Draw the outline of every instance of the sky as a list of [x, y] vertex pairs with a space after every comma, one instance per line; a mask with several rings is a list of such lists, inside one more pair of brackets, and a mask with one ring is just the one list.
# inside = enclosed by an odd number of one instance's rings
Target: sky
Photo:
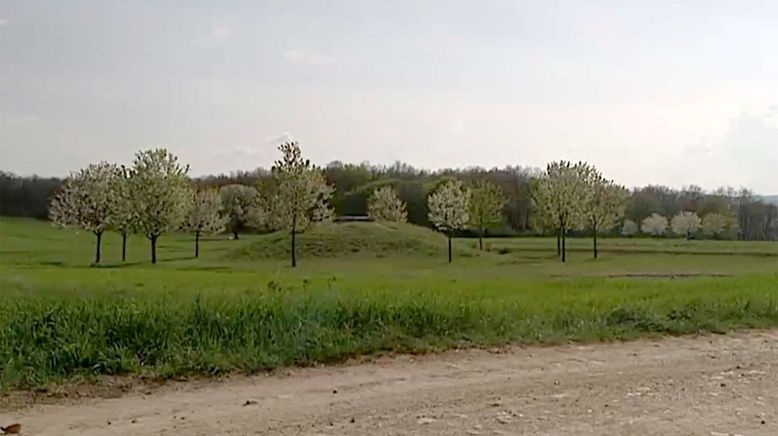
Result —
[[280, 156], [276, 148], [280, 141], [298, 139], [305, 155], [319, 165], [335, 160], [387, 164], [400, 160], [422, 168], [517, 165], [543, 168], [549, 160], [585, 160], [599, 167], [607, 177], [629, 187], [651, 184], [749, 187], [760, 193], [778, 193], [778, 2], [773, 0], [597, 1], [310, 0], [244, 1], [0, 0], [0, 169], [24, 175], [62, 175], [100, 160], [128, 164], [139, 148], [168, 147], [198, 175], [267, 167]]

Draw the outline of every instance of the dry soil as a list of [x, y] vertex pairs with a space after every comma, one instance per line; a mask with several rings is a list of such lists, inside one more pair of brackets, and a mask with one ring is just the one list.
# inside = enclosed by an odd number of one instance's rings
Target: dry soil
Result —
[[22, 435], [258, 435], [503, 435], [522, 434], [671, 435], [778, 435], [778, 330], [723, 335], [642, 340], [624, 343], [454, 351], [436, 355], [381, 358], [372, 362], [331, 367], [286, 370], [280, 374], [251, 377], [234, 377], [228, 380], [167, 385], [147, 392], [137, 390], [115, 399], [71, 399], [0, 411], [0, 424], [22, 423]]

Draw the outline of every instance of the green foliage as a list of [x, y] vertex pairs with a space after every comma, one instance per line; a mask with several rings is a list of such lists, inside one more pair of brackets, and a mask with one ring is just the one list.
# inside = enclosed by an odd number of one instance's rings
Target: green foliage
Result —
[[478, 180], [470, 190], [471, 194], [469, 205], [469, 226], [474, 229], [478, 230], [479, 234], [483, 235], [486, 230], [504, 222], [504, 217], [502, 211], [506, 201], [505, 197], [501, 190], [495, 185], [485, 180]]
[[329, 203], [333, 190], [326, 182], [321, 170], [311, 165], [309, 160], [303, 158], [298, 142], [290, 142], [278, 146], [282, 154], [282, 158], [275, 163], [272, 169], [273, 179], [275, 183], [274, 195], [268, 200], [269, 210], [269, 227], [273, 230], [288, 229], [294, 231], [303, 230], [312, 222], [329, 220], [333, 215]]
[[[543, 174], [539, 169], [514, 166], [486, 169], [476, 167], [427, 171], [402, 163], [390, 165], [350, 164], [335, 161], [323, 168], [325, 182], [336, 189], [330, 202], [336, 215], [366, 215], [368, 195], [378, 186], [392, 185], [407, 208], [409, 223], [431, 227], [425, 200], [441, 179], [458, 178], [468, 186], [480, 180], [485, 180], [498, 186], [508, 200], [504, 208], [505, 222], [502, 233], [517, 234], [556, 229], [556, 225], [547, 223], [539, 204], [533, 200], [533, 190]], [[651, 185], [629, 191], [624, 218], [640, 223], [654, 212], [670, 218], [683, 210], [693, 211], [702, 217], [712, 212], [736, 218], [736, 224], [723, 234], [711, 236], [715, 239], [778, 240], [778, 204], [768, 202], [769, 196], [760, 196], [747, 189], [719, 188], [711, 192], [703, 192], [700, 187], [692, 185], [679, 190], [664, 186]], [[56, 178], [22, 177], [0, 171], [0, 214], [8, 216], [31, 216], [46, 219], [49, 200], [64, 181]], [[271, 172], [262, 167], [251, 171], [236, 171], [226, 174], [199, 177], [193, 180], [198, 188], [217, 188], [231, 184], [265, 187], [273, 182]], [[269, 198], [263, 190], [263, 199]]]
[[589, 193], [587, 197], [588, 201], [584, 206], [585, 226], [591, 229], [594, 233], [608, 230], [614, 227], [624, 213], [626, 197], [626, 191], [623, 187], [616, 185], [613, 181], [605, 179], [596, 169], [592, 168], [587, 179]]
[[131, 172], [123, 166], [117, 169], [116, 177], [111, 177], [109, 181], [110, 196], [110, 205], [109, 209], [110, 217], [110, 229], [119, 232], [120, 234], [127, 235], [134, 233], [137, 226], [137, 221], [130, 191], [131, 187], [130, 180]]
[[735, 229], [737, 224], [734, 218], [728, 215], [717, 213], [708, 213], [703, 218], [701, 226], [703, 233], [714, 238], [719, 238], [726, 233], [730, 233]]

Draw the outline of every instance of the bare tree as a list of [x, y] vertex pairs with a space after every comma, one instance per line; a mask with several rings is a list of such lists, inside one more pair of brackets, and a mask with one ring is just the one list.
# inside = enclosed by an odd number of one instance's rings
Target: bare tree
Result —
[[50, 217], [54, 223], [62, 227], [69, 227], [81, 229], [93, 233], [96, 238], [95, 264], [99, 264], [101, 260], [101, 243], [103, 232], [109, 228], [111, 216], [111, 188], [118, 173], [117, 166], [104, 162], [96, 164], [91, 164], [84, 169], [70, 175], [52, 201], [50, 207]]
[[143, 150], [136, 154], [129, 178], [130, 197], [136, 219], [136, 227], [138, 231], [149, 239], [151, 247], [151, 262], [155, 264], [157, 260], [156, 249], [156, 244], [159, 237], [164, 233], [178, 230], [183, 224], [187, 212], [190, 192], [187, 179], [188, 166], [181, 166], [176, 156], [164, 149]]
[[448, 262], [452, 262], [452, 231], [466, 228], [470, 218], [469, 211], [470, 191], [463, 187], [462, 182], [458, 180], [451, 180], [442, 184], [431, 194], [428, 197], [429, 220], [441, 231], [447, 234], [448, 242]]
[[483, 251], [483, 237], [488, 229], [500, 223], [504, 222], [503, 209], [506, 203], [506, 199], [501, 189], [497, 186], [483, 179], [477, 181], [470, 191], [471, 195], [469, 205], [469, 226], [478, 231], [479, 245], [479, 249]]
[[191, 200], [190, 208], [185, 226], [185, 229], [195, 234], [195, 257], [199, 257], [199, 244], [201, 233], [207, 233], [216, 234], [224, 230], [227, 219], [221, 212], [222, 206], [221, 197], [217, 191], [213, 190], [203, 190], [191, 193]]

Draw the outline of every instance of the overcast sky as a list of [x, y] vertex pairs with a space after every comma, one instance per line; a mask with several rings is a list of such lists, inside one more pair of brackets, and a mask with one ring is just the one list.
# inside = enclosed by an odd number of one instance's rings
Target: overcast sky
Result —
[[216, 1], [0, 0], [0, 169], [20, 174], [61, 175], [97, 160], [128, 163], [137, 149], [163, 145], [181, 156], [196, 175], [267, 166], [278, 157], [277, 141], [290, 137], [300, 141], [304, 153], [319, 165], [332, 161], [387, 163], [399, 160], [425, 168], [520, 165], [541, 167], [553, 159], [588, 160], [623, 185], [698, 184], [709, 190], [720, 185], [746, 185], [762, 193], [778, 193], [778, 1], [622, 1], [450, 1], [361, 1]]

